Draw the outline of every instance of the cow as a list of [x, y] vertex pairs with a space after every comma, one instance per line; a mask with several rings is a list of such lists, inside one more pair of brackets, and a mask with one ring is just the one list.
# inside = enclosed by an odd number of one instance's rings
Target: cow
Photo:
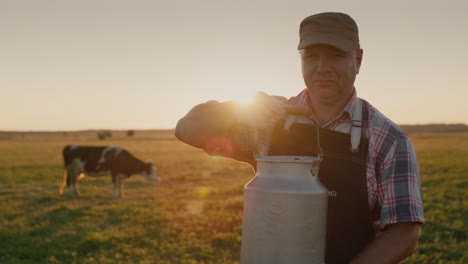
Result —
[[144, 162], [136, 158], [126, 150], [120, 147], [112, 146], [94, 146], [68, 145], [63, 148], [64, 172], [62, 184], [60, 188], [61, 195], [67, 185], [70, 195], [79, 197], [80, 193], [76, 185], [78, 180], [86, 175], [96, 177], [98, 176], [111, 175], [113, 184], [113, 198], [121, 198], [124, 196], [123, 191], [124, 180], [135, 174], [139, 174], [148, 180], [156, 182], [158, 178], [156, 167], [152, 162]]

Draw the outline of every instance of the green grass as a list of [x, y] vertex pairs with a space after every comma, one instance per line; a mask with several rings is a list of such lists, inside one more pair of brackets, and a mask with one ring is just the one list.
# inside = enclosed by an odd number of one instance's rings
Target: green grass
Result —
[[468, 215], [465, 204], [465, 199], [468, 195], [468, 134], [458, 133], [460, 134], [444, 134], [414, 135], [413, 137], [418, 156], [423, 185], [423, 194], [426, 223], [423, 227], [419, 246], [416, 254], [409, 258], [405, 263], [435, 263], [439, 264], [454, 263], [468, 263], [468, 257], [467, 229], [465, 224], [468, 220]]
[[[0, 141], [0, 263], [166, 263], [209, 264], [238, 263], [240, 252], [242, 217], [243, 186], [254, 174], [247, 165], [220, 158], [211, 158], [202, 152], [177, 141], [171, 134], [140, 137], [137, 135], [131, 138], [123, 136], [101, 142], [90, 136], [38, 136], [14, 137]], [[403, 263], [467, 263], [467, 231], [465, 224], [467, 216], [463, 198], [467, 197], [468, 165], [468, 133], [410, 135], [415, 145], [420, 163], [423, 185], [426, 223], [423, 227], [417, 252]], [[136, 175], [125, 183], [125, 199], [111, 199], [112, 189], [110, 177], [98, 178], [85, 178], [78, 184], [83, 197], [76, 199], [66, 195], [60, 196], [58, 192], [63, 172], [61, 157], [61, 149], [65, 144], [116, 145], [123, 146], [142, 159], [151, 159], [158, 165], [161, 182], [153, 184]]]

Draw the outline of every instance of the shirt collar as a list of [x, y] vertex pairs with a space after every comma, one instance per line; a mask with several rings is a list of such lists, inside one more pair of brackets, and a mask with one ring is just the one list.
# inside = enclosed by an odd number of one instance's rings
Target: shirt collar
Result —
[[352, 96], [344, 108], [340, 116], [344, 113], [347, 113], [349, 117], [351, 117], [355, 107], [357, 99], [357, 93], [355, 88]]
[[[300, 92], [297, 96], [293, 97], [288, 100], [288, 104], [293, 105], [299, 108], [310, 110], [311, 108], [311, 104], [309, 96], [308, 89], [306, 88]], [[351, 117], [355, 107], [357, 98], [357, 93], [355, 88], [350, 99], [338, 116], [331, 121], [333, 121], [339, 119], [337, 118], [345, 117], [342, 115], [346, 115], [346, 117], [351, 119]]]

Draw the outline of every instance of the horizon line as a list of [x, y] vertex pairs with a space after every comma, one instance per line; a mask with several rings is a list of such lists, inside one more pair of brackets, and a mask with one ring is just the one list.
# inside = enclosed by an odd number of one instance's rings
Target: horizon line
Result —
[[[10, 132], [46, 132], [44, 133], [51, 132], [73, 132], [96, 131], [129, 131], [131, 130], [138, 131], [171, 130], [175, 130], [175, 127], [171, 128], [94, 128], [72, 129], [53, 129], [49, 130], [47, 129], [43, 130], [27, 129], [0, 129], [0, 133]], [[399, 126], [468, 126], [467, 124], [459, 122], [457, 123], [414, 123], [396, 124]]]

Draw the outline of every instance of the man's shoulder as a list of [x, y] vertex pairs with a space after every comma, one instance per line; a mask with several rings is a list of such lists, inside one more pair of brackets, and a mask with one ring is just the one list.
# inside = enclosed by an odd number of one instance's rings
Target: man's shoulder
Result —
[[404, 132], [402, 128], [381, 112], [375, 107], [365, 100], [361, 99], [366, 110], [368, 115], [367, 129], [369, 137], [375, 137], [375, 136], [388, 138], [386, 140], [397, 140], [403, 137], [407, 137], [406, 133]]
[[290, 97], [287, 101], [287, 104], [293, 105], [297, 107], [304, 108], [308, 108], [309, 101], [309, 97], [307, 87], [300, 92], [300, 93], [295, 96]]

